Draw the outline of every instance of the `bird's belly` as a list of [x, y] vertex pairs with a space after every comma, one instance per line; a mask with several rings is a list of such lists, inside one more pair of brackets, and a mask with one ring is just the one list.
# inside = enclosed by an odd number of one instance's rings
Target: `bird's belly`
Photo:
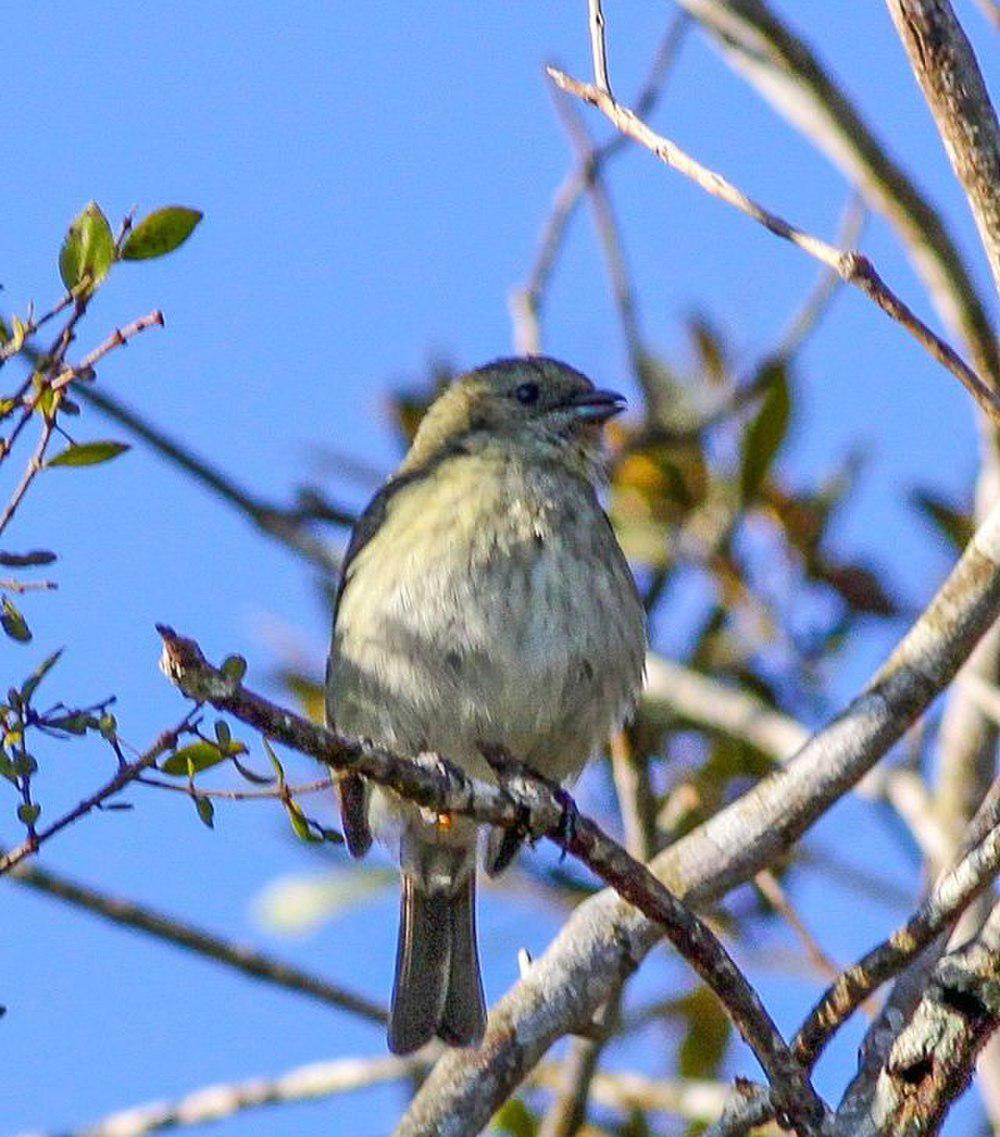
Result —
[[[450, 572], [439, 564], [422, 574], [403, 573], [380, 582], [369, 570], [364, 591], [346, 590], [339, 616], [332, 675], [334, 712], [339, 727], [408, 751], [432, 750], [459, 762], [468, 772], [489, 776], [479, 748], [483, 742], [505, 746], [511, 754], [559, 780], [578, 772], [626, 712], [634, 663], [616, 657], [622, 638], [607, 626], [614, 614], [603, 601], [617, 586], [600, 564], [567, 566], [541, 547], [528, 556], [502, 558], [502, 568], [483, 562], [472, 572]], [[568, 576], [587, 586], [572, 589]]]

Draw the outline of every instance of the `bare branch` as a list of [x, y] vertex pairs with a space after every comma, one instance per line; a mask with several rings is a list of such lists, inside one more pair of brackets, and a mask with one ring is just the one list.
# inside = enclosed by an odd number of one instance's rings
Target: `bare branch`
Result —
[[971, 1077], [976, 1057], [1000, 1023], [1000, 908], [998, 904], [976, 939], [943, 957], [935, 967], [929, 983], [907, 1026], [897, 1036], [870, 1093], [864, 1070], [846, 1094], [832, 1129], [833, 1137], [906, 1137], [917, 1132], [931, 1137], [938, 1132], [952, 1103], [965, 1090]]
[[153, 765], [159, 757], [175, 748], [180, 737], [189, 731], [194, 715], [192, 711], [177, 726], [162, 733], [152, 746], [133, 762], [121, 765], [114, 776], [100, 788], [46, 828], [39, 831], [20, 845], [4, 854], [0, 854], [0, 876], [7, 873], [26, 858], [36, 853], [41, 845], [63, 829], [119, 793]]
[[991, 320], [959, 250], [940, 216], [903, 168], [894, 161], [843, 90], [825, 70], [818, 56], [761, 0], [680, 0], [681, 6], [698, 19], [718, 43], [725, 58], [756, 87], [762, 97], [817, 146], [895, 227], [943, 322], [967, 344], [976, 370], [1000, 390], [1000, 356]]
[[578, 96], [599, 109], [622, 131], [644, 146], [663, 162], [688, 177], [710, 194], [724, 200], [781, 238], [787, 240], [837, 272], [843, 280], [862, 291], [892, 318], [901, 324], [931, 355], [957, 378], [995, 422], [1000, 422], [1000, 396], [977, 375], [950, 346], [932, 332], [883, 281], [867, 257], [854, 250], [840, 251], [822, 240], [795, 227], [757, 203], [720, 175], [697, 162], [666, 138], [655, 133], [632, 112], [592, 85], [581, 83], [551, 66], [547, 71], [560, 88]]
[[942, 138], [948, 157], [969, 201], [997, 288], [1000, 289], [1000, 128], [974, 52], [948, 0], [887, 0], [887, 5]]
[[57, 898], [118, 925], [129, 927], [222, 964], [245, 974], [351, 1013], [380, 1025], [387, 1022], [387, 1013], [383, 1007], [361, 996], [293, 966], [127, 899], [107, 895], [23, 861], [6, 877], [7, 881]]
[[609, 80], [605, 36], [605, 20], [601, 0], [588, 0], [589, 24], [595, 83], [603, 91], [610, 95], [611, 89]]

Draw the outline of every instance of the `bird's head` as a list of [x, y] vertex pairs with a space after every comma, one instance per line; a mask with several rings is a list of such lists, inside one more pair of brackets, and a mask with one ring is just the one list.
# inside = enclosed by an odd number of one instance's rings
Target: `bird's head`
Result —
[[534, 357], [498, 360], [457, 378], [432, 404], [421, 423], [405, 465], [411, 468], [425, 464], [446, 448], [480, 449], [489, 446], [508, 446], [525, 452], [530, 458], [560, 462], [591, 479], [600, 466], [602, 424], [624, 409], [625, 399], [613, 391], [599, 389], [579, 371], [550, 358]]

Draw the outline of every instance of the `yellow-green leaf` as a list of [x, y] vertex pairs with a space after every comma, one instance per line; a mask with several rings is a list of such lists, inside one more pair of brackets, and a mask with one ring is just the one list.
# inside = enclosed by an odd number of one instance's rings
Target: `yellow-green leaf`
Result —
[[22, 614], [6, 596], [0, 602], [0, 626], [8, 636], [18, 642], [26, 643], [31, 640], [32, 634]]
[[121, 257], [126, 260], [140, 260], [160, 257], [173, 251], [185, 242], [204, 215], [200, 211], [181, 206], [168, 206], [154, 211], [133, 228], [122, 248]]
[[70, 292], [85, 284], [85, 291], [90, 292], [103, 280], [115, 258], [114, 240], [108, 221], [98, 205], [92, 200], [71, 224], [63, 243], [59, 257], [59, 272], [64, 285]]
[[97, 441], [81, 444], [73, 444], [46, 463], [50, 467], [79, 467], [96, 465], [113, 459], [131, 448], [128, 444], [111, 441]]
[[764, 373], [758, 381], [766, 383], [766, 391], [757, 414], [746, 430], [741, 458], [740, 485], [742, 501], [749, 502], [755, 497], [787, 433], [791, 415], [791, 402], [787, 370], [782, 363], [772, 361], [764, 365]]
[[161, 763], [160, 770], [168, 775], [186, 777], [212, 767], [226, 760], [228, 756], [215, 744], [205, 741], [199, 741], [184, 747], [176, 751]]

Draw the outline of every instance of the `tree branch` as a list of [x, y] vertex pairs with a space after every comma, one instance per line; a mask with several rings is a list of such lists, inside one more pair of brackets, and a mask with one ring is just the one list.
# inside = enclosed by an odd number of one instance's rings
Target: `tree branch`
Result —
[[116, 924], [134, 929], [222, 964], [245, 974], [349, 1012], [381, 1026], [387, 1022], [387, 1013], [383, 1007], [359, 995], [269, 956], [127, 899], [110, 896], [28, 863], [21, 863], [5, 878], [10, 882], [50, 895]]
[[960, 252], [940, 216], [903, 168], [896, 163], [806, 42], [794, 34], [762, 0], [678, 0], [683, 8], [698, 19], [719, 45], [724, 56], [778, 112], [806, 136], [860, 189], [871, 206], [884, 215], [896, 229], [943, 322], [967, 344], [976, 369], [1000, 391], [1000, 358], [993, 324]]
[[[792, 761], [657, 857], [650, 865], [676, 894], [699, 906], [710, 903], [769, 864], [871, 768], [948, 683], [980, 635], [995, 620], [1000, 602], [1000, 512], [997, 508], [981, 528], [932, 602], [866, 690], [837, 718], [808, 742]], [[477, 1052], [455, 1051], [445, 1055], [425, 1082], [397, 1131], [400, 1137], [414, 1137], [438, 1126], [439, 1137], [477, 1133], [556, 1039], [587, 1020], [660, 939], [660, 930], [607, 890], [579, 905], [547, 952], [492, 1010], [484, 1044]]]
[[1000, 290], [1000, 126], [972, 48], [948, 0], [886, 0], [889, 11], [939, 131], [954, 172], [965, 190], [997, 286]]
[[437, 813], [461, 814], [489, 824], [526, 829], [536, 836], [545, 836], [582, 862], [656, 924], [717, 995], [768, 1076], [775, 1097], [802, 1137], [817, 1137], [825, 1111], [760, 1000], [713, 933], [651, 873], [589, 819], [578, 814], [562, 791], [506, 758], [500, 786], [469, 779], [460, 768], [433, 754], [413, 761], [365, 741], [346, 738], [272, 704], [242, 686], [240, 681], [208, 664], [197, 644], [159, 625], [164, 644], [163, 671], [190, 698], [209, 703], [281, 743], [306, 753], [338, 771], [352, 770]]
[[752, 199], [717, 173], [703, 166], [666, 138], [655, 133], [631, 111], [591, 84], [582, 83], [551, 66], [547, 71], [560, 88], [578, 96], [599, 109], [623, 132], [644, 146], [663, 162], [688, 177], [706, 191], [738, 209], [776, 235], [787, 240], [837, 272], [844, 281], [862, 291], [892, 318], [901, 324], [930, 354], [959, 380], [994, 422], [1000, 423], [1000, 395], [977, 375], [950, 346], [932, 332], [883, 281], [868, 258], [854, 250], [840, 251], [820, 239], [793, 226]]

